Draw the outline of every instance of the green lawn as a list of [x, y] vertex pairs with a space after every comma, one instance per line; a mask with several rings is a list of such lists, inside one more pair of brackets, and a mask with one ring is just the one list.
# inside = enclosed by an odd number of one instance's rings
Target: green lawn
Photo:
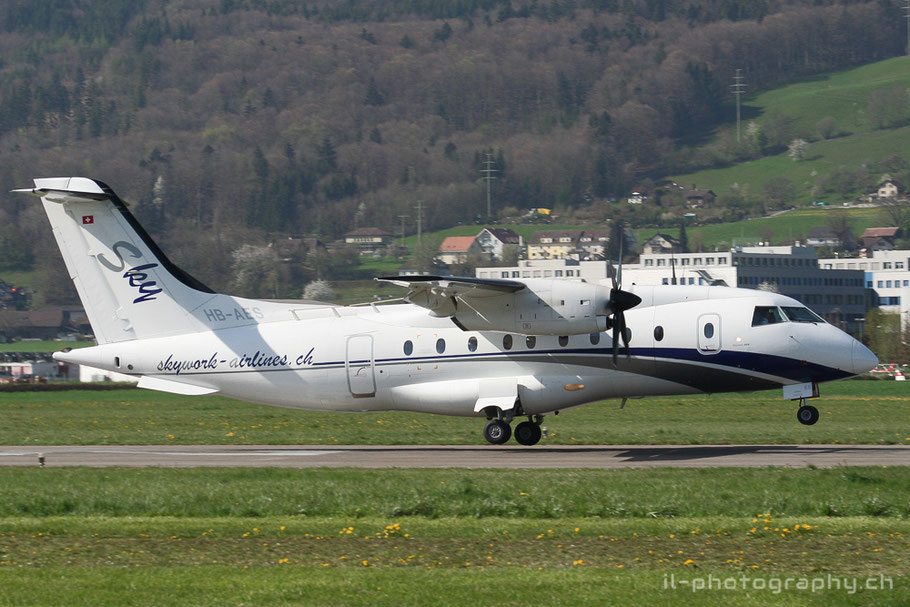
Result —
[[54, 352], [68, 348], [77, 348], [93, 346], [96, 343], [88, 341], [15, 341], [17, 342], [0, 343], [0, 353], [13, 352], [42, 353]]
[[[4, 393], [0, 399], [0, 444], [340, 444], [482, 444], [482, 419], [398, 412], [380, 413], [340, 413], [301, 411], [245, 403], [221, 397], [187, 397], [135, 389], [98, 392], [77, 391]], [[848, 381], [822, 385], [821, 398], [814, 402], [821, 412], [821, 420], [810, 428], [795, 421], [796, 404], [782, 399], [780, 391], [706, 396], [652, 398], [629, 401], [623, 410], [615, 400], [569, 410], [544, 420], [547, 433], [541, 444], [711, 444], [852, 443], [907, 444], [910, 437], [910, 384], [890, 381]]]
[[744, 106], [757, 108], [765, 115], [775, 113], [795, 116], [797, 128], [812, 131], [820, 118], [827, 116], [834, 118], [840, 131], [852, 134], [866, 132], [872, 128], [866, 116], [866, 108], [869, 95], [876, 90], [888, 88], [897, 85], [910, 89], [910, 57], [902, 56], [815, 78], [760, 93], [744, 102]]
[[[690, 244], [697, 235], [709, 249], [726, 250], [736, 245], [751, 244], [761, 241], [770, 233], [772, 243], [784, 243], [791, 244], [796, 241], [805, 241], [809, 228], [826, 224], [831, 210], [817, 207], [807, 207], [793, 210], [771, 217], [765, 217], [735, 222], [686, 228]], [[847, 213], [853, 226], [853, 233], [860, 234], [868, 227], [879, 225], [881, 221], [880, 211], [876, 208], [849, 208]], [[654, 235], [657, 230], [652, 228], [634, 230], [636, 238], [640, 243]], [[675, 237], [679, 235], [679, 228], [662, 228], [658, 231]]]
[[823, 117], [830, 116], [835, 119], [840, 137], [810, 143], [806, 159], [796, 163], [784, 153], [722, 168], [704, 170], [673, 177], [680, 184], [696, 184], [700, 188], [711, 189], [720, 194], [736, 183], [753, 196], [761, 196], [762, 185], [772, 177], [784, 176], [793, 183], [798, 193], [796, 201], [805, 204], [818, 198], [839, 204], [844, 199], [835, 195], [816, 195], [811, 191], [818, 178], [841, 166], [853, 168], [883, 159], [894, 154], [905, 156], [910, 136], [910, 127], [875, 131], [866, 114], [867, 100], [872, 92], [898, 85], [910, 89], [910, 57], [898, 57], [767, 91], [745, 99], [744, 105], [760, 115], [754, 121], [760, 125], [773, 115], [784, 115], [794, 118], [794, 130], [814, 137], [815, 125]]
[[853, 196], [843, 197], [835, 195], [814, 195], [812, 191], [818, 175], [823, 175], [841, 166], [856, 168], [865, 163], [880, 161], [891, 155], [906, 155], [907, 145], [910, 140], [910, 126], [897, 129], [878, 131], [810, 143], [806, 159], [796, 162], [789, 158], [786, 153], [762, 158], [722, 168], [708, 169], [672, 178], [679, 183], [696, 184], [700, 188], [710, 189], [719, 195], [735, 184], [744, 188], [753, 196], [760, 197], [762, 185], [772, 177], [783, 176], [792, 182], [797, 192], [796, 202], [805, 204], [818, 199], [839, 205], [843, 200], [852, 200]]
[[[797, 469], [549, 470], [531, 472], [486, 470], [238, 469], [29, 469], [0, 469], [0, 605], [517, 605], [906, 605], [910, 600], [907, 567], [910, 492], [906, 468]], [[740, 580], [738, 589], [708, 589], [709, 579]], [[885, 589], [866, 588], [868, 578]]]

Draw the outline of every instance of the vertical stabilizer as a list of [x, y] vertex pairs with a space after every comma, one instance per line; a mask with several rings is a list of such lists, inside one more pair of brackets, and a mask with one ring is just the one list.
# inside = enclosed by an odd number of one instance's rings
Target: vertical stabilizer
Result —
[[99, 344], [197, 331], [204, 328], [192, 312], [214, 297], [212, 291], [172, 264], [138, 223], [117, 195], [102, 182], [82, 177], [34, 179], [34, 189], [14, 190], [40, 196], [70, 276], [74, 282]]

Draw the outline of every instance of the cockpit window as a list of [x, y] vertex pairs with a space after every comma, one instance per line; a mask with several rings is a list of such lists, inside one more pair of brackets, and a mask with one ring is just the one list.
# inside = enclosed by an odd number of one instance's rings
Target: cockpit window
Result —
[[824, 323], [825, 321], [816, 314], [807, 308], [803, 307], [783, 307], [782, 310], [789, 320], [794, 322], [817, 323]]
[[753, 315], [752, 326], [759, 326], [786, 322], [786, 319], [781, 312], [779, 308], [772, 306], [756, 306]]

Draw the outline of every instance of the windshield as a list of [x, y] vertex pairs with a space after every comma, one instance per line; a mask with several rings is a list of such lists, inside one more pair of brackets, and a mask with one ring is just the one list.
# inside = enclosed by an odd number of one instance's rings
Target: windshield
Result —
[[816, 314], [807, 308], [803, 307], [783, 307], [782, 309], [785, 315], [793, 322], [820, 323], [826, 322]]
[[753, 315], [752, 326], [759, 326], [779, 323], [784, 322], [787, 320], [783, 315], [778, 307], [770, 306], [756, 306]]

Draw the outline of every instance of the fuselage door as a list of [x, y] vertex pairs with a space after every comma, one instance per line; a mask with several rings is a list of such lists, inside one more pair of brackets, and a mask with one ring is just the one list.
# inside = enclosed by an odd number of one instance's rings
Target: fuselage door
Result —
[[698, 317], [697, 328], [697, 346], [700, 353], [705, 354], [717, 354], [721, 349], [721, 320], [719, 314], [704, 314]]
[[347, 338], [345, 366], [349, 389], [352, 395], [356, 397], [370, 397], [375, 396], [376, 389], [375, 385], [373, 343], [373, 337], [369, 335], [354, 335]]

